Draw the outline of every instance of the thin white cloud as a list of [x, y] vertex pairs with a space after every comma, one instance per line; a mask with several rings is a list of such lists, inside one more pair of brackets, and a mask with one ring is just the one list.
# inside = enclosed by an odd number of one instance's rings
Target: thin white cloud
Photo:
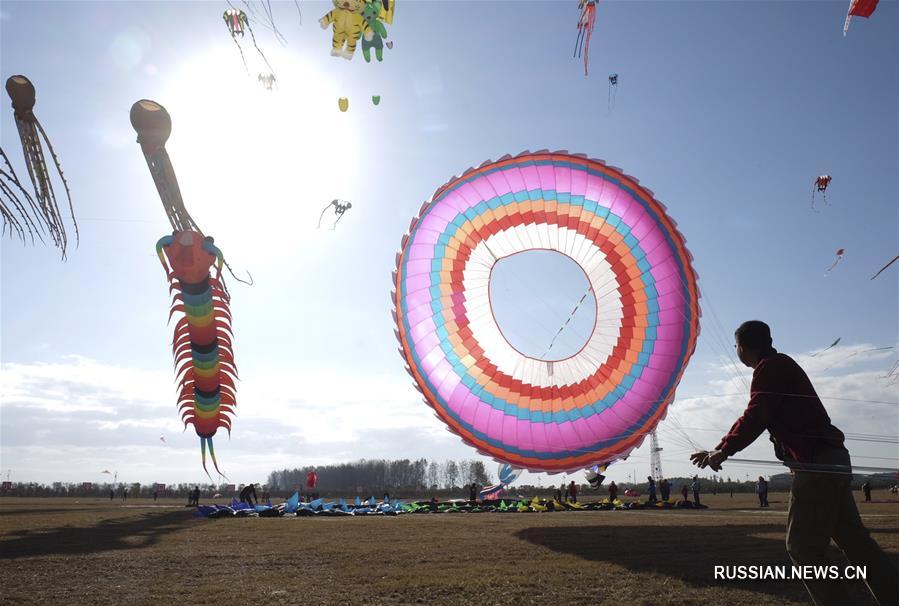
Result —
[[[37, 481], [102, 481], [93, 477], [101, 469], [114, 468], [131, 481], [201, 481], [204, 476], [200, 465], [199, 440], [190, 426], [185, 432], [176, 409], [173, 376], [100, 363], [80, 356], [68, 356], [54, 363], [3, 364], [0, 408], [4, 467], [11, 468], [19, 478]], [[262, 481], [273, 469], [367, 458], [471, 458], [474, 454], [438, 422], [405, 376], [369, 375], [331, 369], [268, 369], [261, 373], [246, 372], [239, 385], [237, 414], [233, 421], [233, 439], [223, 429], [214, 437], [219, 462], [231, 479]]]
[[[191, 427], [184, 430], [175, 407], [174, 379], [171, 374], [110, 365], [76, 355], [52, 363], [3, 364], [0, 388], [0, 410], [3, 466], [25, 481], [102, 481], [99, 470], [116, 468], [127, 481], [202, 481], [205, 477], [199, 464], [199, 441]], [[405, 375], [357, 373], [347, 368], [268, 368], [245, 371], [240, 382], [233, 438], [223, 430], [215, 437], [216, 451], [223, 469], [234, 481], [263, 481], [271, 470], [367, 458], [473, 459], [475, 453], [437, 419]], [[882, 375], [890, 364], [889, 352], [851, 355], [874, 348], [867, 344], [836, 347], [830, 356], [796, 355], [807, 370], [835, 425], [852, 437], [895, 434], [899, 421], [899, 406], [877, 403], [899, 401], [894, 389]], [[723, 362], [703, 375], [704, 381], [691, 380], [658, 428], [666, 476], [683, 476], [694, 473], [687, 456], [692, 449], [713, 447], [744, 409], [748, 396], [749, 369], [737, 378]], [[854, 440], [846, 441], [857, 465], [895, 466], [896, 445]], [[627, 459], [612, 466], [607, 475], [618, 481], [645, 477], [649, 467], [649, 440]], [[721, 476], [740, 478], [780, 473], [784, 468], [730, 463]], [[773, 460], [770, 443], [761, 438], [736, 458]], [[562, 476], [524, 475], [519, 482], [551, 484], [582, 476], [576, 473]], [[838, 364], [825, 374], [822, 369]]]

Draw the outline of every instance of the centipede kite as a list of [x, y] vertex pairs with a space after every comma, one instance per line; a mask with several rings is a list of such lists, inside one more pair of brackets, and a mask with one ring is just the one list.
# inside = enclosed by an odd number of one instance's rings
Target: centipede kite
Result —
[[[223, 266], [227, 267], [222, 251], [214, 243], [213, 238], [204, 235], [185, 208], [172, 165], [164, 146], [171, 132], [171, 119], [164, 107], [152, 101], [140, 100], [131, 107], [131, 122], [138, 134], [138, 139], [174, 232], [157, 241], [156, 250], [170, 283], [170, 293], [174, 293], [169, 320], [177, 313], [182, 315], [174, 328], [173, 351], [176, 376], [179, 381], [178, 405], [185, 427], [192, 423], [201, 441], [202, 464], [205, 471], [207, 446], [216, 471], [223, 476], [217, 464], [212, 438], [220, 427], [231, 433], [231, 416], [236, 406], [236, 388], [237, 370], [234, 362], [229, 304], [230, 297], [221, 274]], [[215, 275], [210, 274], [214, 265]]]

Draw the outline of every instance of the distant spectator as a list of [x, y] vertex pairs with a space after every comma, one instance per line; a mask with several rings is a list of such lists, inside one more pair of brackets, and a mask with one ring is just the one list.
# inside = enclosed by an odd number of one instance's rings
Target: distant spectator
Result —
[[475, 482], [472, 482], [469, 487], [470, 504], [474, 505], [477, 500], [477, 486]]
[[386, 503], [390, 503], [390, 498], [389, 491], [385, 491], [384, 493], [383, 502]]
[[699, 505], [700, 503], [700, 488], [701, 490], [700, 482], [697, 475], [694, 475], [691, 485], [694, 497], [694, 504]]
[[112, 489], [110, 489], [109, 496], [111, 502], [114, 498], [114, 490]]
[[759, 476], [757, 484], [757, 490], [759, 501], [759, 507], [768, 507], [768, 483], [763, 476]]
[[659, 490], [661, 494], [661, 499], [666, 502], [670, 499], [670, 485], [667, 479], [662, 478], [659, 483]]
[[562, 494], [562, 490], [558, 487], [555, 491], [555, 500], [561, 503], [563, 499]]
[[158, 489], [155, 489], [153, 493], [153, 497], [154, 503], [156, 503], [158, 499]]
[[429, 503], [429, 507], [430, 511], [434, 513], [438, 512], [438, 509], [439, 503], [436, 497], [437, 496], [433, 496]]
[[578, 487], [576, 483], [572, 480], [569, 485], [568, 490], [570, 498], [573, 503], [577, 503], [577, 499]]
[[688, 502], [689, 500], [689, 492], [688, 487], [686, 483], [685, 482], [682, 486], [681, 493], [683, 498], [683, 502]]
[[240, 502], [246, 503], [250, 505], [254, 505], [258, 503], [257, 495], [255, 489], [255, 485], [251, 483], [244, 487], [239, 494], [239, 498]]
[[862, 488], [865, 498], [865, 502], [871, 502], [871, 487], [869, 482], [867, 480], [863, 483]]
[[563, 492], [564, 496], [564, 501], [566, 502], [569, 500], [570, 492], [569, 486], [564, 483], [560, 485], [560, 490]]
[[610, 502], [614, 502], [618, 496], [618, 488], [615, 482], [613, 480], [608, 488], [609, 494], [609, 498]]
[[648, 481], [649, 503], [653, 503], [653, 504], [657, 502], [656, 489], [656, 484], [654, 480], [651, 476], [646, 477]]
[[124, 503], [127, 499], [127, 496], [128, 492], [127, 488], [123, 486], [122, 493], [122, 500]]
[[193, 503], [195, 506], [199, 506], [200, 490], [198, 486], [195, 486], [195, 488], [193, 492]]

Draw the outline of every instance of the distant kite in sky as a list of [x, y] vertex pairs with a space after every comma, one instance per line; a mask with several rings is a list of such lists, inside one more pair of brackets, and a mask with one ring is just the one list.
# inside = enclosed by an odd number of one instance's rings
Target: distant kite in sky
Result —
[[388, 35], [386, 28], [381, 20], [387, 12], [389, 6], [392, 2], [376, 0], [367, 2], [362, 12], [364, 23], [362, 33], [361, 45], [364, 59], [368, 64], [371, 60], [371, 49], [375, 49], [375, 57], [378, 62], [383, 61], [383, 54], [384, 40]]
[[352, 203], [345, 201], [334, 199], [322, 210], [318, 223], [318, 228], [320, 228], [325, 214], [329, 209], [333, 207], [336, 218], [330, 230], [335, 230], [337, 224], [348, 209], [352, 208]]
[[872, 280], [878, 277], [882, 272], [888, 268], [899, 259], [899, 255], [897, 255], [876, 273], [871, 279]]
[[[57, 173], [65, 190], [76, 238], [76, 246], [79, 239], [78, 225], [75, 219], [69, 187], [52, 144], [33, 111], [36, 100], [35, 88], [28, 78], [22, 75], [14, 75], [7, 80], [6, 89], [12, 102], [15, 120], [29, 177], [34, 191], [34, 198], [25, 190], [14, 171], [4, 151], [0, 150], [7, 170], [0, 169], [0, 213], [3, 219], [3, 231], [15, 231], [24, 242], [26, 230], [33, 241], [35, 233], [41, 239], [40, 232], [49, 233], [54, 245], [61, 250], [65, 259], [68, 240], [65, 225], [59, 209], [45, 155], [45, 147], [51, 156]], [[20, 192], [24, 196], [25, 204], [19, 196]]]
[[617, 72], [609, 75], [608, 108], [609, 112], [613, 108], [615, 103], [615, 99], [617, 95], [618, 76]]
[[[569, 472], [621, 459], [638, 447], [664, 416], [695, 347], [699, 330], [699, 292], [691, 256], [675, 223], [651, 192], [620, 170], [584, 156], [546, 150], [486, 162], [443, 184], [421, 208], [402, 240], [393, 277], [394, 322], [406, 369], [429, 405], [452, 432], [485, 456], [528, 471]], [[578, 353], [559, 361], [524, 355], [508, 342], [491, 310], [490, 274], [499, 260], [535, 248], [565, 254], [582, 268], [596, 297], [596, 321], [586, 343]], [[548, 286], [533, 283], [535, 293]]]
[[816, 177], [813, 188], [812, 203], [811, 205], [813, 210], [816, 210], [814, 205], [816, 193], [821, 193], [825, 204], [827, 204], [826, 191], [832, 179], [831, 175], [822, 175], [817, 177]]
[[838, 345], [841, 339], [842, 338], [837, 338], [834, 342], [824, 349], [816, 353], [811, 355], [810, 357], [815, 357], [831, 349], [837, 345]]
[[844, 25], [843, 33], [844, 37], [846, 36], [852, 17], [855, 16], [867, 18], [875, 11], [879, 0], [851, 0]]
[[274, 75], [270, 73], [268, 74], [259, 74], [257, 79], [263, 86], [267, 90], [271, 91], [276, 83], [276, 79]]
[[837, 265], [843, 257], [846, 251], [842, 248], [838, 248], [835, 254], [836, 257], [833, 263], [826, 271], [826, 273], [830, 273]]
[[232, 39], [239, 51], [246, 71], [249, 75], [250, 71], [247, 62], [238, 38], [243, 38], [245, 32], [249, 32], [254, 47], [268, 68], [271, 74], [275, 73], [264, 54], [257, 44], [249, 19], [244, 11], [232, 8], [225, 11], [223, 17]]
[[578, 31], [574, 55], [579, 58], [583, 55], [585, 76], [588, 74], [588, 69], [589, 47], [593, 31], [595, 26], [596, 0], [579, 0], [579, 10], [580, 12], [577, 24]]

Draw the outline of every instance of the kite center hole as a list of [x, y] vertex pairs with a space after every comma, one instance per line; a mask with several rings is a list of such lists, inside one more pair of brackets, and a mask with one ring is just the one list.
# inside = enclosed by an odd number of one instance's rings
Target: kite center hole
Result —
[[489, 298], [492, 312], [502, 335], [511, 346], [527, 357], [548, 361], [559, 361], [573, 356], [583, 349], [594, 332], [597, 316], [596, 301], [585, 273], [581, 266], [568, 256], [552, 250], [527, 250], [503, 258], [496, 262], [491, 271], [489, 285]]

